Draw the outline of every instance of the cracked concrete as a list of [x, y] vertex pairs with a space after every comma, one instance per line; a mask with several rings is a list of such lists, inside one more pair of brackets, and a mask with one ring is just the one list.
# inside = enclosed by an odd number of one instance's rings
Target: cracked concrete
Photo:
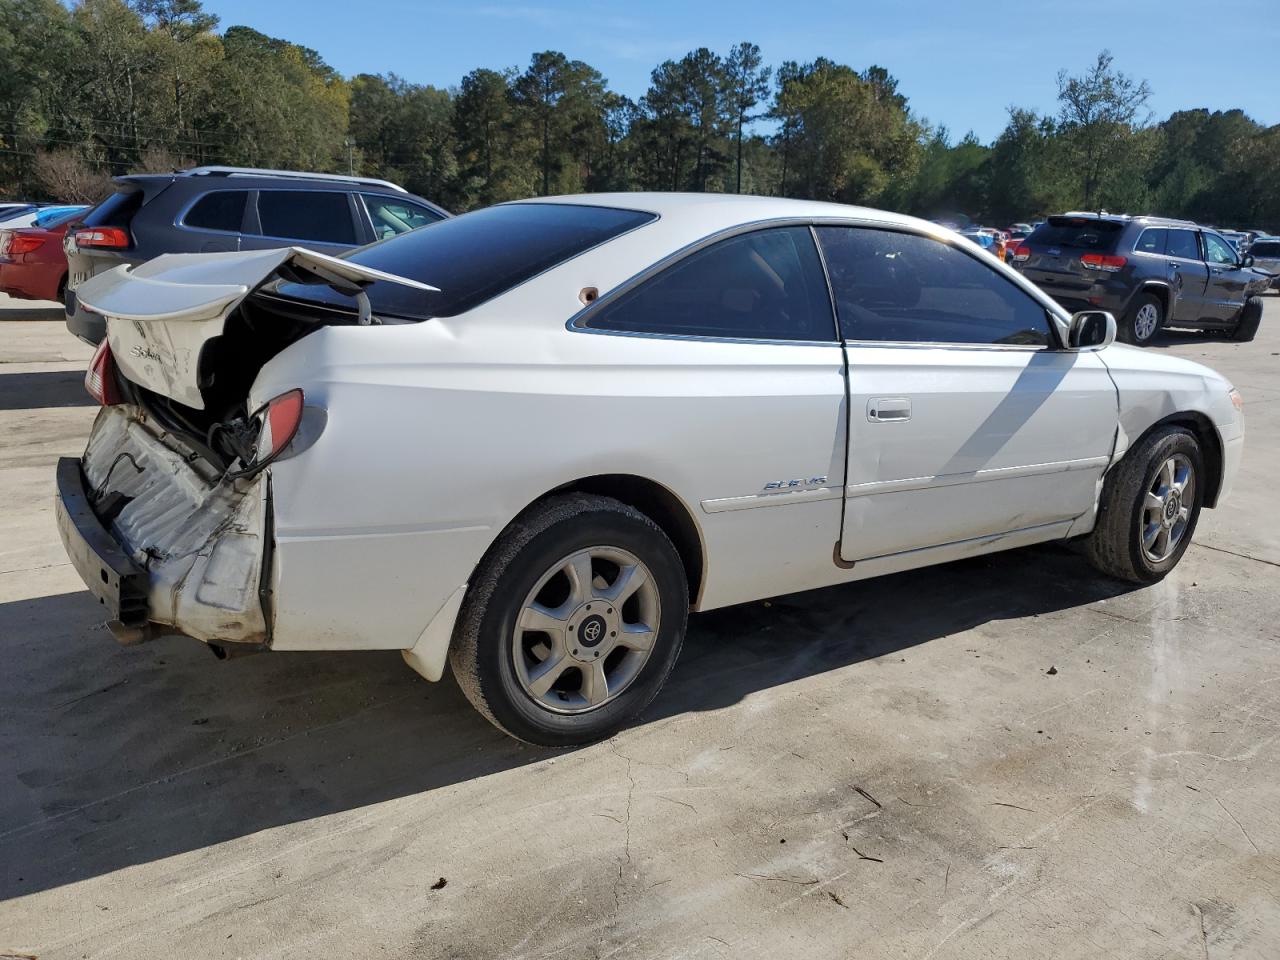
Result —
[[558, 753], [521, 746], [495, 732], [469, 708], [451, 681], [426, 685], [394, 653], [262, 655], [219, 663], [196, 643], [172, 637], [131, 650], [115, 646], [62, 554], [51, 516], [51, 472], [56, 455], [79, 452], [94, 411], [77, 383], [90, 352], [53, 323], [0, 323], [0, 638], [7, 657], [0, 690], [0, 950], [56, 958], [106, 957], [759, 958], [1259, 958], [1280, 956], [1280, 527], [1274, 512], [1280, 451], [1280, 298], [1270, 297], [1260, 339], [1247, 345], [1171, 333], [1156, 348], [1207, 361], [1232, 377], [1247, 400], [1247, 460], [1230, 504], [1205, 516], [1186, 560], [1164, 583], [1142, 591], [1101, 580], [1066, 549], [1033, 549], [696, 616], [675, 676], [640, 725], [600, 745]]

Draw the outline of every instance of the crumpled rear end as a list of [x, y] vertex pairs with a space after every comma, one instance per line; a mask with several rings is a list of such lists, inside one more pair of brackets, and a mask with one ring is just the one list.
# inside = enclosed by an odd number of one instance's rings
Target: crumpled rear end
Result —
[[245, 480], [224, 480], [181, 439], [146, 422], [137, 407], [118, 405], [101, 409], [81, 464], [97, 516], [148, 577], [148, 619], [200, 640], [254, 643], [268, 643], [269, 628], [262, 598], [264, 555], [269, 539], [269, 476], [265, 471]]

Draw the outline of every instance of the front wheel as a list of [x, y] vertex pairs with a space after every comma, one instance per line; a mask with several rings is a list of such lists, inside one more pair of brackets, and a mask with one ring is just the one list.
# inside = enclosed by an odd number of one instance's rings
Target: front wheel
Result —
[[1164, 322], [1164, 311], [1162, 302], [1156, 297], [1150, 294], [1140, 294], [1135, 300], [1120, 326], [1118, 336], [1122, 341], [1135, 345], [1144, 346], [1151, 342]]
[[1202, 507], [1204, 483], [1203, 459], [1198, 441], [1192, 433], [1182, 427], [1168, 426], [1158, 429], [1138, 443], [1109, 474], [1103, 488], [1096, 525], [1085, 542], [1091, 563], [1101, 572], [1119, 579], [1146, 584], [1158, 582], [1177, 564], [1188, 547]]
[[504, 532], [478, 568], [461, 611], [451, 651], [451, 665], [464, 694], [479, 711], [503, 731], [521, 740], [547, 746], [575, 745], [608, 737], [631, 721], [653, 700], [675, 664], [683, 641], [689, 604], [687, 579], [678, 554], [663, 530], [644, 514], [611, 498], [580, 493], [547, 499], [524, 513]]

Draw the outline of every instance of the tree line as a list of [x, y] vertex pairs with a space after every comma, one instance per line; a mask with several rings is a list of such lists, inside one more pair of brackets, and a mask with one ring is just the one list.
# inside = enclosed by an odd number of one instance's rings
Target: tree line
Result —
[[[741, 192], [863, 204], [923, 215], [1005, 224], [1067, 209], [1149, 212], [1241, 227], [1280, 228], [1280, 126], [1264, 127], [1239, 111], [1183, 110], [1157, 123], [1148, 110], [1150, 86], [1121, 72], [1105, 50], [1081, 74], [1060, 73], [1055, 113], [1012, 107], [1004, 131], [989, 145], [970, 134], [958, 139], [915, 113], [896, 79], [878, 65], [859, 70], [824, 57], [769, 66], [754, 43], [743, 42], [722, 53], [702, 48], [654, 67], [647, 91], [636, 101], [613, 90], [598, 69], [553, 50], [535, 53], [524, 68], [472, 70], [450, 89], [412, 83], [392, 74], [343, 77], [315, 51], [240, 25], [225, 28], [195, 0], [81, 0], [70, 7], [57, 0], [0, 0], [0, 195], [93, 200], [109, 189], [109, 175], [211, 163], [361, 174], [391, 179], [457, 212], [520, 197], [603, 190], [671, 190]], [[974, 96], [996, 95], [979, 83]]]

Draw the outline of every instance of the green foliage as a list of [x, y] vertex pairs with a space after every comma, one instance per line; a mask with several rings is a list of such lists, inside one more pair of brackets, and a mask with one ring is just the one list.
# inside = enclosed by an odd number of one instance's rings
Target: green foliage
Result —
[[1053, 117], [1013, 107], [1004, 131], [988, 146], [970, 135], [956, 142], [915, 115], [894, 78], [880, 66], [859, 70], [823, 57], [769, 68], [755, 43], [737, 43], [724, 56], [704, 47], [658, 65], [638, 102], [612, 91], [598, 70], [556, 51], [535, 52], [525, 69], [475, 69], [450, 90], [414, 84], [392, 74], [341, 77], [317, 52], [239, 25], [222, 30], [198, 0], [0, 0], [0, 195], [83, 196], [102, 190], [107, 175], [205, 162], [355, 173], [392, 179], [457, 211], [533, 195], [640, 189], [747, 192], [882, 206], [931, 217], [1006, 223], [1079, 207], [1169, 214], [1240, 227], [1280, 227], [1280, 127], [1264, 128], [1239, 111], [1184, 110], [1155, 125], [1146, 114], [1150, 88], [1118, 70], [1106, 50], [1080, 75], [1058, 74], [1059, 104]]

